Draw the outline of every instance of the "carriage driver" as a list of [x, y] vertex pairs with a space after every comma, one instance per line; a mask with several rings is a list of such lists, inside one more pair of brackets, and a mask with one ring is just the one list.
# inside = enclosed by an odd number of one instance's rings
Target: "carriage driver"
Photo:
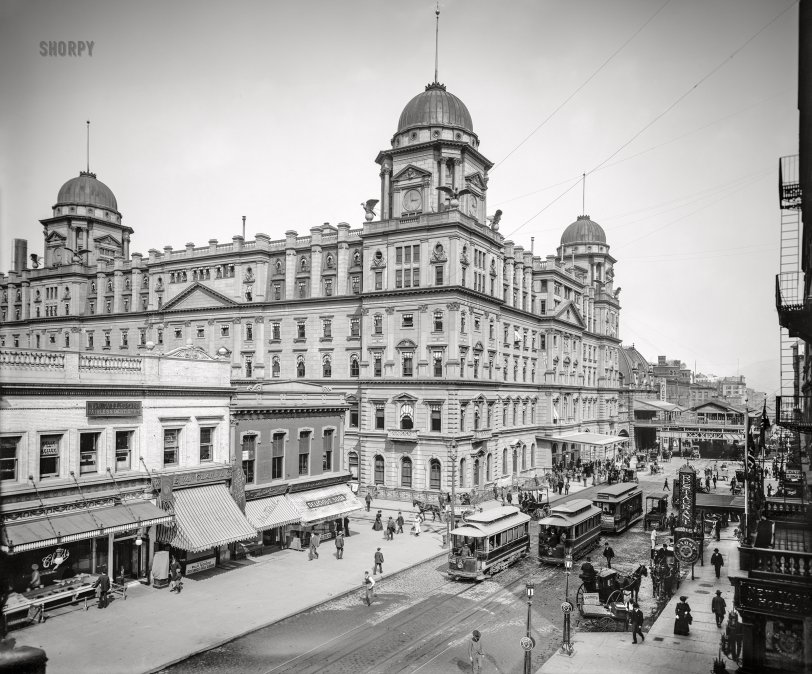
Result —
[[596, 582], [596, 572], [591, 562], [591, 557], [587, 557], [585, 562], [581, 566], [581, 570], [580, 577], [584, 584], [585, 591], [592, 593], [597, 591], [595, 586]]

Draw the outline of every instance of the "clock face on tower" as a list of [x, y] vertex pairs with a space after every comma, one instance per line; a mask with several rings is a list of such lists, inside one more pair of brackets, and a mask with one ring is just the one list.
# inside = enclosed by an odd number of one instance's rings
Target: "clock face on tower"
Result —
[[404, 211], [413, 212], [422, 210], [422, 196], [419, 190], [415, 189], [408, 189], [403, 196], [403, 207]]
[[477, 212], [478, 206], [478, 200], [476, 196], [472, 195], [469, 198], [468, 211], [470, 215], [475, 216]]

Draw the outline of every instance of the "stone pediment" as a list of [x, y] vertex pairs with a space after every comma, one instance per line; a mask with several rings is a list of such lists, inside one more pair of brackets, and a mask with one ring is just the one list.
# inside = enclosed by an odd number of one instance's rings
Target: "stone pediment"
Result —
[[582, 328], [584, 328], [585, 324], [578, 308], [571, 300], [567, 300], [560, 305], [554, 315], [554, 317]]
[[230, 307], [238, 306], [238, 303], [224, 295], [206, 286], [199, 283], [194, 284], [166, 303], [162, 309], [163, 311], [207, 308]]
[[66, 241], [66, 237], [56, 231], [52, 230], [45, 238], [45, 244], [57, 244], [61, 245]]
[[201, 360], [214, 361], [219, 359], [213, 357], [200, 347], [196, 346], [189, 345], [180, 347], [164, 354], [165, 357], [181, 358], [186, 359]]
[[484, 178], [480, 172], [475, 172], [465, 176], [466, 185], [468, 188], [472, 188], [480, 193], [484, 192], [487, 188]]
[[120, 241], [108, 233], [98, 237], [94, 237], [93, 241], [97, 244], [101, 245], [105, 245], [117, 247], [120, 246]]
[[430, 172], [411, 164], [409, 164], [392, 177], [393, 182], [410, 181], [420, 181], [424, 178], [432, 176]]

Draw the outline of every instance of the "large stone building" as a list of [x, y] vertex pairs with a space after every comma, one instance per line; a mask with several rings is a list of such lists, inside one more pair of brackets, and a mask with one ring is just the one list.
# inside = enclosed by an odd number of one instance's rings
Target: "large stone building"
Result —
[[[137, 354], [153, 342], [160, 353], [190, 342], [229, 359], [237, 403], [275, 381], [327, 387], [347, 405], [338, 469], [351, 470], [360, 483], [419, 489], [449, 489], [452, 471], [447, 446], [456, 439], [458, 486], [469, 488], [591, 456], [603, 456], [623, 439], [616, 436], [619, 401], [619, 289], [614, 288], [614, 264], [603, 228], [583, 214], [565, 229], [555, 253], [542, 258], [499, 233], [500, 213], [486, 218], [490, 162], [481, 151], [470, 113], [463, 102], [435, 81], [406, 104], [388, 147], [378, 154], [381, 218], [369, 212], [362, 226], [319, 224], [302, 236], [291, 230], [280, 241], [259, 233], [251, 242], [234, 235], [232, 241], [150, 249], [147, 256], [129, 250], [133, 230], [125, 225], [113, 192], [88, 171], [64, 183], [43, 226], [45, 254], [29, 269], [24, 242], [18, 242], [14, 269], [0, 279], [0, 342], [5, 348], [80, 349], [108, 354]], [[272, 441], [255, 448], [272, 452]]]

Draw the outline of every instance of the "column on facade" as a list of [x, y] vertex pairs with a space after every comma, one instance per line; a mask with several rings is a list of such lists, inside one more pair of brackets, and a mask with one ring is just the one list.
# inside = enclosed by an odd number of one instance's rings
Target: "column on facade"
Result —
[[[448, 335], [460, 335], [460, 326], [459, 321], [460, 307], [459, 302], [451, 302], [446, 305], [448, 320]], [[448, 347], [447, 362], [459, 362], [459, 347], [457, 339], [448, 339]]]
[[395, 215], [391, 211], [391, 178], [392, 172], [391, 159], [385, 158], [380, 172], [381, 182], [381, 207], [380, 216], [381, 220], [389, 219]]
[[256, 370], [255, 377], [262, 379], [268, 378], [265, 371], [266, 355], [266, 351], [264, 347], [266, 343], [265, 336], [265, 322], [263, 316], [257, 316], [254, 320], [254, 341], [258, 346], [254, 353], [254, 367]]
[[130, 233], [125, 231], [122, 237], [122, 254], [125, 260], [130, 259]]
[[456, 190], [462, 189], [464, 185], [464, 179], [462, 175], [462, 159], [458, 157], [452, 160], [454, 169], [452, 179], [453, 177], [453, 181], [452, 188]]
[[524, 274], [523, 282], [524, 290], [527, 294], [527, 303], [526, 310], [532, 312], [536, 311], [533, 305], [534, 290], [533, 285], [533, 254], [529, 251], [524, 252], [524, 264], [523, 268]]
[[436, 187], [444, 186], [446, 178], [446, 168], [445, 163], [446, 159], [442, 155], [441, 150], [436, 156], [436, 162], [437, 172], [435, 189], [432, 196], [434, 201], [436, 198], [436, 211], [439, 212], [443, 197], [442, 194]]
[[415, 355], [417, 371], [415, 376], [422, 377], [432, 377], [431, 369], [433, 365], [430, 340], [430, 334], [432, 326], [433, 313], [426, 304], [421, 304], [418, 308], [417, 318], [418, 322], [418, 342]]
[[397, 323], [399, 315], [395, 310], [395, 307], [385, 307], [386, 324], [385, 329], [387, 345], [387, 352], [384, 356], [382, 365], [385, 369], [387, 360], [395, 364], [393, 371], [389, 373], [384, 373], [390, 376], [398, 376], [400, 364], [397, 362], [399, 355], [395, 348], [395, 338], [400, 332], [400, 327]]
[[347, 295], [351, 293], [350, 282], [348, 273], [349, 265], [349, 250], [348, 237], [350, 226], [347, 222], [339, 222], [338, 227], [337, 276], [334, 291], [334, 295]]
[[113, 313], [120, 313], [124, 311], [123, 306], [123, 273], [120, 267], [121, 262], [120, 259], [116, 258], [115, 263], [115, 269], [113, 273]]
[[455, 235], [449, 236], [448, 265], [448, 275], [447, 284], [452, 286], [461, 284], [460, 260], [461, 252], [461, 245], [459, 236]]
[[322, 231], [321, 227], [315, 227], [310, 229], [311, 237], [311, 272], [310, 276], [311, 280], [310, 297], [318, 297], [322, 296], [321, 282], [322, 266]]
[[[106, 313], [105, 305], [106, 301], [106, 294], [107, 290], [106, 285], [106, 274], [101, 269], [101, 264], [97, 262], [96, 281], [96, 293], [97, 313], [100, 314]], [[152, 291], [150, 288], [150, 296], [149, 305], [152, 306]]]
[[[30, 283], [28, 280], [28, 274], [27, 270], [22, 271], [21, 292], [21, 320], [29, 320], [31, 313]], [[71, 313], [73, 313], [73, 305], [71, 301]]]
[[242, 338], [241, 331], [242, 330], [240, 318], [234, 318], [232, 326], [232, 348], [231, 359], [232, 369], [241, 367], [241, 343]]
[[297, 261], [296, 248], [297, 232], [294, 230], [288, 230], [286, 233], [286, 254], [285, 277], [285, 299], [290, 300], [294, 298]]
[[[513, 304], [514, 308], [522, 309], [522, 300], [524, 289], [524, 250], [522, 246], [515, 246], [514, 251], [514, 271], [516, 279], [516, 284], [511, 286], [511, 287], [516, 290], [516, 300]], [[510, 294], [514, 294], [512, 290]], [[513, 284], [513, 280], [510, 281]]]

